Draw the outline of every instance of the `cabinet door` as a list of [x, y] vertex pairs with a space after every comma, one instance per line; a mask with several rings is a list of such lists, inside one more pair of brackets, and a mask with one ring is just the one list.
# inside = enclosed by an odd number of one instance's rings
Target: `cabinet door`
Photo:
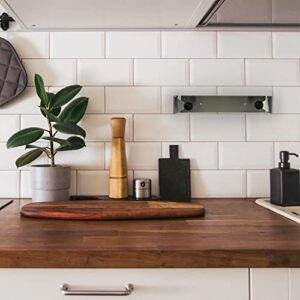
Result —
[[250, 269], [250, 282], [251, 296], [251, 300], [289, 300], [289, 270], [285, 268], [281, 269], [267, 268], [269, 269]]
[[63, 282], [69, 284], [71, 289], [75, 288], [83, 291], [87, 289], [105, 289], [122, 290], [126, 284], [131, 283], [135, 286], [133, 293], [125, 298], [136, 300], [181, 300], [185, 299], [190, 300], [249, 300], [248, 281], [248, 269], [82, 269], [0, 269], [1, 299], [10, 300], [60, 300], [73, 298], [77, 300], [100, 299], [111, 300], [117, 298], [113, 296], [65, 296], [61, 294], [60, 286]]
[[299, 300], [300, 298], [300, 268], [294, 268], [289, 270], [290, 272], [290, 300]]

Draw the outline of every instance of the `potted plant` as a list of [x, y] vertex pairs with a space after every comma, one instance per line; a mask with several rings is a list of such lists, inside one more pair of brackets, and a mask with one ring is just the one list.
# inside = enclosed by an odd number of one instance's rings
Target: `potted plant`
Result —
[[[46, 155], [49, 160], [49, 164], [45, 165], [33, 165], [31, 168], [32, 201], [56, 201], [69, 200], [70, 176], [71, 170], [69, 166], [56, 165], [55, 161], [55, 157], [59, 152], [64, 151], [76, 150], [85, 147], [85, 141], [86, 131], [77, 124], [84, 116], [88, 103], [88, 98], [84, 97], [74, 98], [80, 91], [82, 87], [79, 85], [71, 85], [63, 88], [55, 94], [54, 93], [46, 92], [41, 75], [35, 74], [35, 84], [36, 92], [40, 100], [40, 109], [42, 117], [46, 119], [47, 123], [47, 128], [32, 127], [21, 130], [11, 136], [7, 142], [7, 148], [13, 148], [23, 146], [29, 150], [15, 161], [18, 168], [29, 164], [42, 155]], [[60, 133], [72, 135], [67, 138], [56, 135]], [[34, 144], [39, 141], [44, 141], [47, 145]]]

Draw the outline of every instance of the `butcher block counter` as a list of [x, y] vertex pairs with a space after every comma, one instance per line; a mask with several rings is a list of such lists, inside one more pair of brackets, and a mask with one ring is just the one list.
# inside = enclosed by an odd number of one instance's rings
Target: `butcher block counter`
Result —
[[76, 221], [23, 218], [20, 214], [20, 207], [29, 201], [16, 199], [14, 203], [0, 211], [0, 268], [238, 268], [300, 267], [300, 226], [293, 222], [255, 204], [253, 199], [200, 199], [195, 201], [205, 206], [206, 213], [204, 217], [185, 219], [153, 220], [109, 221]]

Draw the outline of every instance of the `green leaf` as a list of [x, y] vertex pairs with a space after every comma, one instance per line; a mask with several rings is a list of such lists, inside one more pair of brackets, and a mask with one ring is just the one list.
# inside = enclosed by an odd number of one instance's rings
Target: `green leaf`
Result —
[[44, 107], [40, 107], [42, 114], [51, 122], [58, 122], [59, 120], [59, 119], [45, 108]]
[[79, 93], [82, 88], [80, 85], [70, 85], [72, 86], [68, 86], [60, 90], [54, 97], [53, 102], [51, 108], [57, 108], [62, 106], [66, 104], [71, 100]]
[[42, 147], [34, 145], [29, 144], [31, 145], [26, 145], [25, 149], [38, 149], [42, 150], [48, 157], [50, 154], [50, 153], [47, 149], [46, 147]]
[[42, 104], [43, 107], [47, 107], [49, 102], [48, 99], [48, 97], [45, 89], [44, 84], [42, 77], [38, 74], [35, 74], [35, 86], [37, 95], [38, 95], [41, 100]]
[[8, 141], [7, 142], [7, 148], [12, 148], [30, 144], [36, 141], [43, 135], [44, 131], [44, 129], [39, 128], [35, 127], [31, 127], [26, 129], [21, 130], [10, 137]]
[[42, 137], [42, 139], [53, 142], [55, 142], [61, 145], [71, 145], [71, 144], [67, 139], [63, 139], [52, 137]]
[[78, 137], [74, 136], [70, 137], [66, 140], [71, 144], [69, 145], [62, 145], [56, 149], [58, 150], [56, 151], [64, 151], [77, 150], [82, 148], [85, 147], [85, 143], [84, 140]]
[[86, 136], [86, 132], [79, 126], [75, 124], [71, 123], [57, 123], [52, 126], [57, 130], [57, 131], [68, 134], [72, 134], [79, 135], [85, 138]]
[[19, 157], [16, 161], [16, 165], [18, 168], [26, 165], [30, 163], [39, 157], [43, 152], [43, 150], [39, 149], [35, 149], [26, 153]]
[[87, 108], [88, 102], [88, 98], [86, 97], [81, 97], [74, 100], [67, 105], [63, 110], [59, 117], [59, 119], [63, 122], [71, 122], [76, 124], [81, 120], [85, 113]]

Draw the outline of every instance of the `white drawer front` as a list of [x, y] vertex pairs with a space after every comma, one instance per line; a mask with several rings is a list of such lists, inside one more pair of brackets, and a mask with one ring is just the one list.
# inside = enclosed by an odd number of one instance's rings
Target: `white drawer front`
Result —
[[[122, 298], [136, 300], [245, 300], [249, 300], [248, 279], [248, 269], [0, 269], [0, 299], [11, 300], [69, 300], [73, 298], [80, 300], [102, 299], [109, 300]], [[126, 284], [131, 283], [134, 285], [134, 292], [129, 296], [120, 297], [112, 296], [65, 296], [60, 293], [60, 286], [63, 283], [68, 283], [71, 288], [82, 289], [123, 289]]]

